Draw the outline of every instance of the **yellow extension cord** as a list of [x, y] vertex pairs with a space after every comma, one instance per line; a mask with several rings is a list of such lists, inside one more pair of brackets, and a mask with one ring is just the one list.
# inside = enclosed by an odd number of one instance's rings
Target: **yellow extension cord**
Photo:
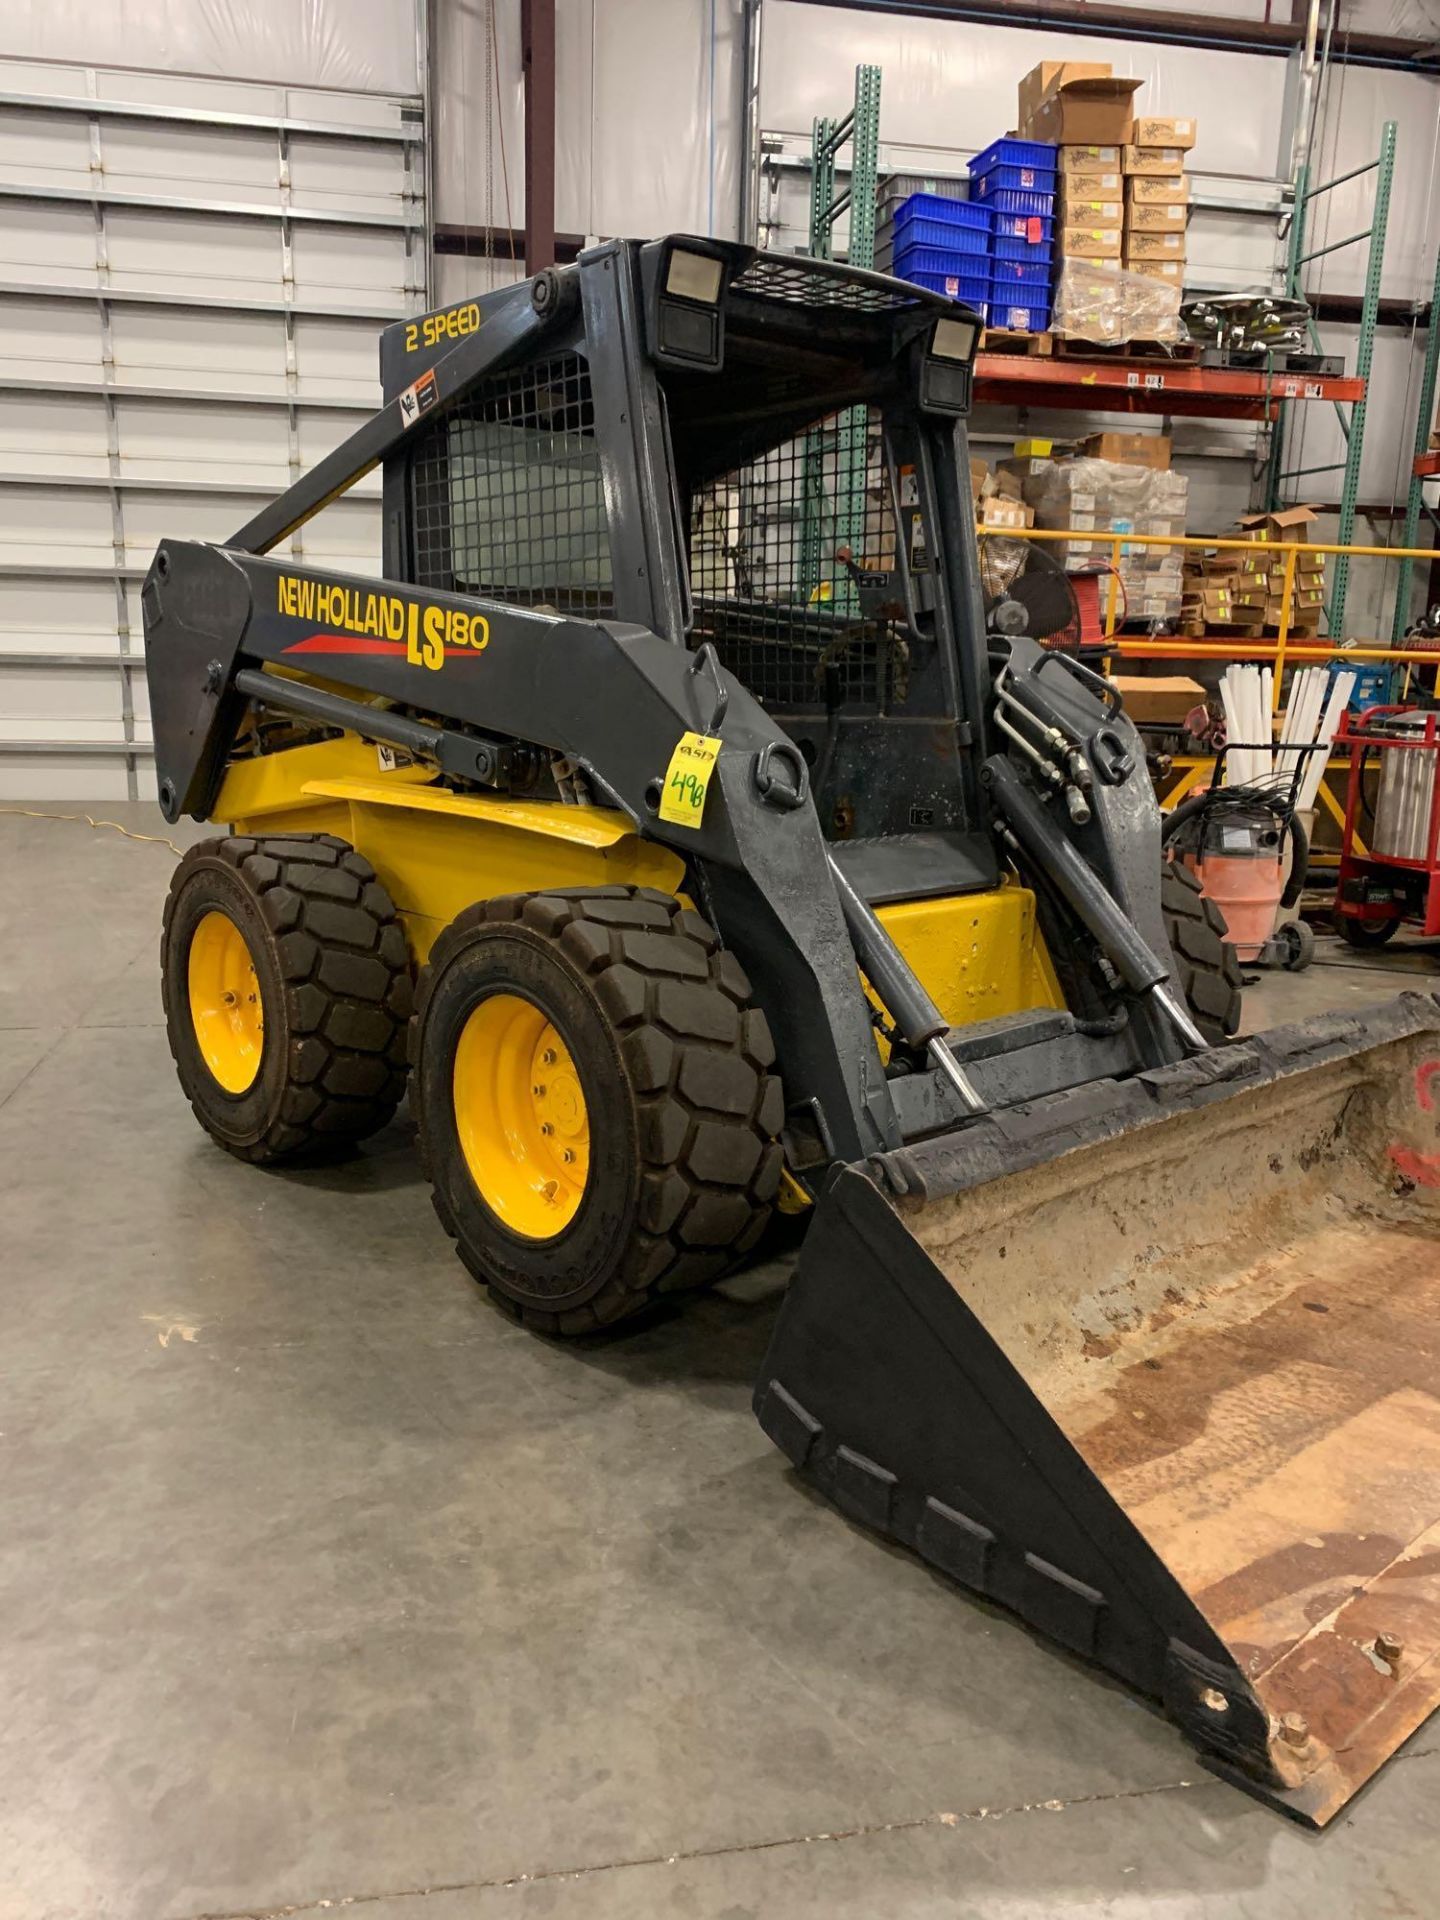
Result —
[[86, 824], [93, 829], [110, 829], [133, 841], [166, 846], [178, 857], [183, 857], [183, 849], [166, 837], [138, 833], [114, 821], [95, 818], [87, 814], [59, 813], [14, 806], [0, 806], [0, 814], [37, 819], [46, 819]]

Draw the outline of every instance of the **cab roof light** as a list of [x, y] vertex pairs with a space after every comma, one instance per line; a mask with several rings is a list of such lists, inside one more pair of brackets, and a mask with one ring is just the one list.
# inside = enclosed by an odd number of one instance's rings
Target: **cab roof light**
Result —
[[667, 262], [665, 292], [667, 296], [714, 306], [719, 300], [724, 262], [717, 257], [699, 254], [677, 247], [671, 251]]

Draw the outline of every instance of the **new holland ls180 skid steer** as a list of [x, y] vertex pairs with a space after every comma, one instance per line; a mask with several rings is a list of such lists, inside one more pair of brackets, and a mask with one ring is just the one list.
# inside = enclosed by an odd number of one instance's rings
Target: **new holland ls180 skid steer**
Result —
[[[1162, 867], [1159, 820], [1138, 739], [1109, 683], [1022, 633], [987, 637], [965, 464], [976, 316], [888, 277], [683, 237], [597, 246], [573, 266], [389, 328], [382, 339], [383, 410], [226, 544], [163, 543], [142, 595], [160, 796], [166, 813], [225, 823], [178, 866], [162, 934], [165, 1009], [181, 1082], [204, 1127], [235, 1155], [274, 1163], [368, 1135], [408, 1091], [440, 1217], [476, 1278], [543, 1333], [582, 1333], [719, 1274], [760, 1241], [774, 1207], [814, 1213], [755, 1397], [759, 1422], [804, 1476], [851, 1514], [1162, 1703], [1214, 1766], [1296, 1817], [1323, 1824], [1440, 1698], [1440, 1271], [1436, 1256], [1440, 1007], [1423, 995], [1234, 1042], [1236, 972], [1192, 885]], [[377, 463], [383, 465], [384, 579], [352, 578], [272, 551]]]

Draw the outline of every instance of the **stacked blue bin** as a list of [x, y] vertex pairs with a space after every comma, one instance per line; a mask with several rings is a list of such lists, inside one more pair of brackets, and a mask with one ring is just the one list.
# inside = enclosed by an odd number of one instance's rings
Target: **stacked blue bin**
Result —
[[991, 212], [987, 207], [929, 192], [913, 192], [895, 207], [890, 229], [877, 247], [877, 268], [974, 307], [987, 318], [990, 293]]
[[989, 210], [991, 217], [989, 272], [989, 325], [1027, 332], [1048, 331], [1056, 217], [1057, 149], [1053, 144], [1007, 137], [997, 140], [969, 161], [972, 203]]

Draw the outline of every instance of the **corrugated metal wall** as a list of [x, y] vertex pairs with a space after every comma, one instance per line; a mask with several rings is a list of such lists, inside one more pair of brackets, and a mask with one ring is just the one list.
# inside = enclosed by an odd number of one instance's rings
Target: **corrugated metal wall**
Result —
[[[0, 57], [0, 796], [109, 798], [150, 795], [152, 780], [139, 585], [162, 536], [223, 540], [353, 430], [378, 403], [378, 331], [386, 320], [427, 303], [423, 120], [418, 96], [365, 89], [388, 78], [415, 86], [414, 0], [369, 0], [354, 9], [268, 0], [262, 6], [144, 9], [124, 50], [165, 61], [164, 71], [64, 63], [55, 49], [80, 43], [81, 6], [22, 7], [0, 20], [0, 49], [49, 48], [45, 61]], [[379, 571], [378, 476], [326, 509], [287, 548], [347, 572]], [[93, 8], [95, 49], [115, 50], [115, 17]], [[285, 71], [284, 84], [215, 73], [229, 59], [243, 72]]]

